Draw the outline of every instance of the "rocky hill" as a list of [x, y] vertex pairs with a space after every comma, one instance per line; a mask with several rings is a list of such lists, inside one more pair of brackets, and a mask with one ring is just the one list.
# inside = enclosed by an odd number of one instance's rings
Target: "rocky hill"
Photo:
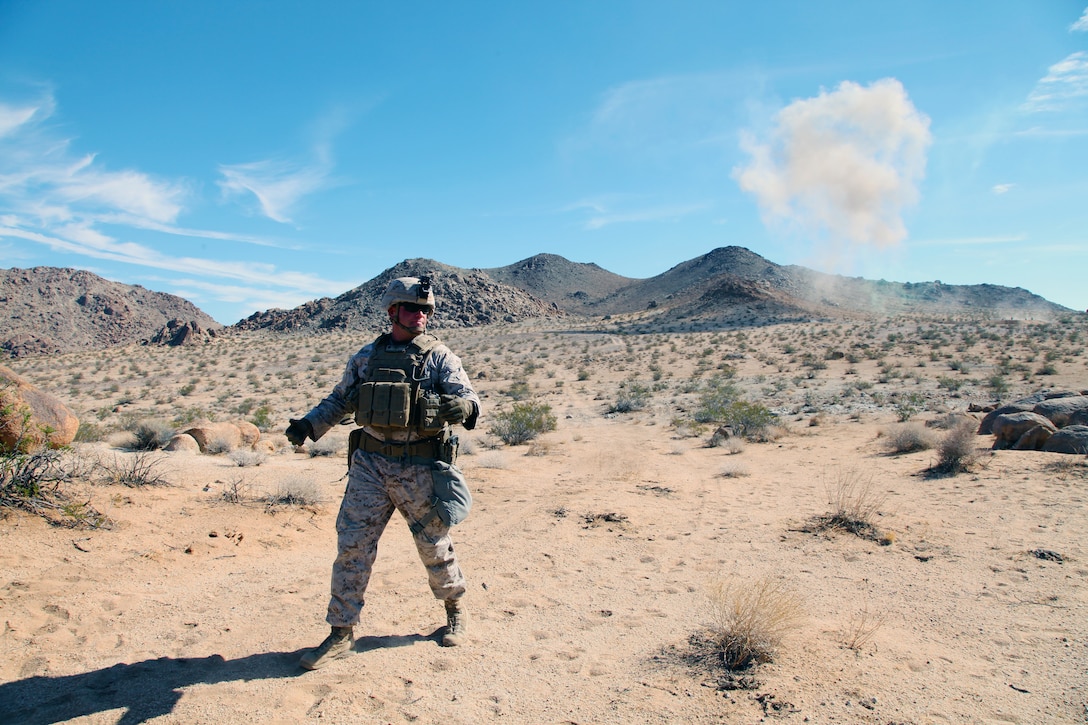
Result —
[[483, 271], [457, 268], [428, 259], [418, 258], [401, 262], [365, 283], [335, 298], [323, 298], [309, 302], [291, 310], [275, 309], [257, 313], [231, 326], [243, 330], [266, 330], [278, 332], [307, 332], [341, 330], [380, 330], [388, 325], [388, 315], [380, 305], [380, 298], [391, 279], [407, 276], [430, 276], [438, 303], [437, 312], [428, 324], [435, 329], [478, 326], [502, 321], [511, 322], [526, 318], [546, 316], [562, 316], [559, 308], [516, 287], [498, 282]]
[[495, 280], [520, 289], [563, 310], [574, 313], [585, 313], [591, 306], [615, 295], [617, 291], [637, 281], [610, 272], [593, 263], [575, 263], [555, 254], [539, 254], [508, 266], [482, 270]]
[[187, 300], [176, 296], [107, 280], [87, 271], [66, 268], [36, 267], [29, 269], [2, 269], [0, 275], [0, 351], [11, 357], [60, 353], [80, 349], [98, 349], [148, 340], [157, 335], [173, 321], [201, 330], [218, 330], [222, 326]]

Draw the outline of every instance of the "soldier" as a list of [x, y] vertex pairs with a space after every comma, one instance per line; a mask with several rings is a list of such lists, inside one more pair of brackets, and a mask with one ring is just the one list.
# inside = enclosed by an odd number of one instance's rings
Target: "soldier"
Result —
[[318, 647], [302, 655], [300, 666], [311, 671], [351, 651], [354, 625], [358, 623], [380, 536], [396, 508], [409, 523], [434, 596], [445, 603], [447, 626], [441, 645], [453, 647], [466, 641], [467, 614], [461, 600], [467, 588], [454, 552], [448, 526], [432, 512], [433, 475], [462, 475], [453, 464], [457, 439], [450, 435], [450, 425], [460, 423], [467, 429], [475, 428], [480, 404], [458, 356], [425, 329], [436, 305], [429, 278], [404, 277], [392, 280], [382, 297], [382, 305], [388, 312], [392, 328], [349, 358], [343, 377], [328, 396], [301, 419], [291, 419], [285, 435], [295, 446], [321, 437], [351, 411], [360, 425], [350, 436], [348, 482], [336, 523], [338, 553], [332, 569], [331, 595], [326, 618], [333, 631]]

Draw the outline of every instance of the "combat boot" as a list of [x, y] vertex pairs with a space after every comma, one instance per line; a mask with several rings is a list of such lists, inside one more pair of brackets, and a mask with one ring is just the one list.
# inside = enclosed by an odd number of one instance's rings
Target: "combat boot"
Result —
[[309, 651], [300, 658], [299, 665], [306, 670], [315, 670], [328, 664], [332, 661], [350, 652], [354, 642], [352, 626], [338, 627], [334, 626], [329, 636], [316, 648]]
[[450, 647], [462, 645], [467, 641], [467, 621], [468, 617], [466, 609], [460, 599], [445, 600], [445, 607], [447, 615], [447, 627], [441, 643], [445, 647]]

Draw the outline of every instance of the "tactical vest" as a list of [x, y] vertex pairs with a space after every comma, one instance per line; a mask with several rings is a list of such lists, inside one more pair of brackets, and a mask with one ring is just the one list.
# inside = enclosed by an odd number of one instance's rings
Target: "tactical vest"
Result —
[[405, 343], [396, 343], [389, 334], [382, 334], [375, 342], [363, 378], [356, 386], [356, 402], [355, 423], [369, 427], [387, 439], [395, 432], [411, 431], [413, 438], [429, 438], [439, 435], [447, 425], [438, 415], [439, 397], [438, 392], [422, 390], [424, 364], [432, 349], [440, 343], [437, 337], [424, 333]]

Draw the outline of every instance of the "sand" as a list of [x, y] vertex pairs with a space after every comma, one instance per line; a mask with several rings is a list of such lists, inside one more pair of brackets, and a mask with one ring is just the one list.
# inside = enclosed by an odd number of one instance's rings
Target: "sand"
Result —
[[[989, 450], [993, 437], [977, 436], [978, 463], [954, 477], [926, 475], [938, 455], [933, 449], [892, 456], [884, 443], [898, 416], [890, 408], [825, 397], [844, 380], [878, 377], [877, 361], [862, 360], [851, 374], [833, 364], [814, 379], [797, 380], [801, 365], [758, 359], [782, 347], [771, 328], [733, 363], [752, 398], [779, 403], [784, 430], [772, 442], [710, 447], [707, 429], [693, 436], [675, 422], [691, 413], [678, 373], [669, 390], [654, 393], [646, 410], [608, 414], [618, 387], [649, 368], [617, 340], [563, 358], [564, 340], [529, 330], [539, 368], [526, 371], [497, 335], [461, 333], [462, 354], [509, 368], [479, 380], [485, 415], [460, 461], [474, 490], [475, 509], [452, 535], [468, 581], [471, 641], [461, 648], [440, 647], [445, 612], [431, 595], [404, 521], [397, 515], [385, 532], [353, 653], [317, 671], [305, 672], [296, 661], [327, 634], [324, 615], [345, 463], [342, 455], [313, 457], [282, 445], [257, 466], [240, 466], [226, 455], [154, 453], [169, 484], [134, 488], [88, 481], [72, 488], [113, 523], [109, 529], [62, 528], [21, 512], [0, 519], [0, 721], [16, 723], [239, 723], [243, 722], [430, 723], [756, 723], [1084, 723], [1088, 714], [1088, 512], [1084, 499], [1088, 470], [1084, 456]], [[693, 656], [698, 636], [714, 624], [711, 591], [724, 580], [746, 590], [768, 581], [781, 585], [796, 602], [799, 620], [782, 638], [772, 660], [736, 677]], [[521, 376], [558, 416], [558, 427], [528, 446], [504, 447], [488, 435], [488, 415], [510, 407], [504, 391]], [[829, 512], [829, 494], [850, 479], [869, 481], [884, 500], [871, 520], [884, 542], [812, 525]], [[924, 423], [967, 408], [971, 395], [934, 396], [948, 368], [931, 363], [915, 386], [933, 395], [913, 419]], [[347, 345], [320, 379], [279, 391], [304, 413], [336, 379]], [[258, 354], [229, 341], [211, 355], [225, 366], [202, 369], [229, 387], [229, 361]], [[1043, 382], [1073, 386], [1085, 379], [1084, 358], [1073, 354], [1056, 379], [1019, 381], [1025, 392]], [[304, 481], [319, 501], [307, 505], [270, 504], [261, 499]], [[85, 461], [135, 456], [104, 440], [75, 447]], [[669, 344], [701, 351], [707, 341], [676, 335], [642, 352], [667, 364]], [[103, 358], [89, 354], [52, 361], [54, 369]], [[760, 391], [777, 379], [794, 381], [778, 397]], [[900, 350], [907, 372], [919, 351]]]

